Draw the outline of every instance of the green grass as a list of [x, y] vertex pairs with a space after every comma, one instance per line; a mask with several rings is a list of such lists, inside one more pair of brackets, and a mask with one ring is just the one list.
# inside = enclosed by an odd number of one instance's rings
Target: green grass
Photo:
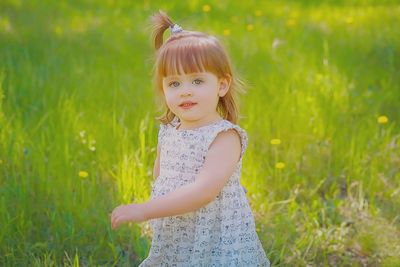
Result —
[[[0, 3], [0, 223], [0, 266], [135, 266], [146, 257], [151, 243], [148, 223], [125, 225], [115, 232], [111, 230], [108, 215], [115, 206], [133, 201], [140, 203], [149, 199], [158, 128], [156, 104], [151, 86], [152, 50], [146, 26], [149, 15], [162, 8], [182, 27], [217, 35], [224, 43], [238, 72], [248, 81], [248, 93], [241, 97], [241, 126], [248, 131], [250, 144], [243, 161], [242, 182], [256, 218], [258, 234], [273, 266], [400, 266], [400, 148], [400, 27], [400, 4], [396, 1], [260, 1], [244, 1], [211, 3], [195, 1], [184, 2], [86, 1], [35, 1], [7, 0]], [[202, 12], [202, 4], [211, 4], [210, 13]], [[378, 123], [379, 116], [387, 116], [388, 123]], [[281, 139], [279, 146], [271, 144], [271, 139]], [[284, 163], [284, 169], [275, 168], [278, 162]], [[78, 172], [87, 172], [87, 177], [80, 177]], [[223, 35], [225, 29], [230, 29], [230, 35]]]

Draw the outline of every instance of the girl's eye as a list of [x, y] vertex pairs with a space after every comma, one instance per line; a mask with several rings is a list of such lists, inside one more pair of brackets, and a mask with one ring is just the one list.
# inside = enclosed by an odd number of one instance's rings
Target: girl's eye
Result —
[[[174, 81], [170, 83], [169, 82], [169, 86], [171, 86], [175, 84], [175, 85], [180, 83], [177, 83], [179, 82]], [[177, 86], [172, 86], [175, 87]]]
[[[194, 81], [197, 85], [198, 84], [202, 83], [203, 81], [199, 79], [197, 79]], [[198, 82], [199, 83], [197, 83], [197, 82]]]

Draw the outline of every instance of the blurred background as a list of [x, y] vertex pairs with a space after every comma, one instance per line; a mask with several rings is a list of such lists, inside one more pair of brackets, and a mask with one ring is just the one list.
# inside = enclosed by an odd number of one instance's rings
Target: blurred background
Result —
[[45, 1], [1, 0], [0, 8], [0, 266], [136, 266], [147, 256], [151, 243], [149, 223], [123, 225], [116, 231], [111, 231], [109, 214], [115, 206], [132, 202], [141, 203], [149, 200], [159, 123], [155, 118], [158, 114], [151, 81], [153, 48], [147, 26], [150, 15], [161, 9], [185, 29], [203, 31], [219, 37], [227, 49], [238, 74], [247, 81], [247, 93], [241, 96], [241, 118], [238, 124], [249, 133], [249, 146], [244, 158], [241, 182], [248, 191], [247, 196], [255, 216], [258, 235], [273, 266], [400, 266], [400, 26], [400, 1], [311, 1], [112, 1]]

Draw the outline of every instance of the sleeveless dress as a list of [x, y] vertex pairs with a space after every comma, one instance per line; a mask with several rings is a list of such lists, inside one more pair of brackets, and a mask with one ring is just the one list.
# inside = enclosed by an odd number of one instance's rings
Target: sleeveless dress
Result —
[[247, 147], [248, 138], [246, 133], [243, 129], [227, 120], [222, 119], [205, 126], [184, 130], [176, 129], [179, 121], [176, 116], [170, 125], [160, 124], [158, 139], [160, 147], [160, 174], [153, 183], [151, 194], [151, 200], [168, 193], [183, 185], [194, 182], [196, 175], [201, 170], [208, 149], [219, 132], [234, 129], [240, 134], [242, 144], [240, 159], [233, 174], [216, 198], [203, 207], [195, 211], [175, 216], [151, 219], [149, 223], [153, 233], [151, 247], [148, 256], [138, 267], [157, 266], [175, 266], [179, 267], [194, 266], [244, 266], [248, 267], [257, 266], [271, 266], [255, 230], [255, 221], [247, 199], [245, 190], [240, 183], [240, 179], [242, 163], [242, 157]]

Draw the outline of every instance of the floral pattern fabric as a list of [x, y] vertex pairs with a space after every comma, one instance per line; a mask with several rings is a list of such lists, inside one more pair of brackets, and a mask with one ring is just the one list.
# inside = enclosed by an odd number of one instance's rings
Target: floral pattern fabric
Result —
[[205, 206], [195, 211], [175, 216], [153, 219], [149, 221], [153, 233], [152, 242], [148, 257], [139, 265], [140, 267], [155, 266], [174, 266], [178, 267], [195, 266], [271, 266], [255, 229], [255, 221], [246, 196], [246, 190], [241, 186], [240, 181], [243, 155], [247, 147], [248, 137], [245, 131], [237, 125], [223, 119], [199, 128], [183, 130], [177, 128], [179, 121], [176, 117], [169, 125], [160, 124], [158, 139], [160, 150], [160, 173], [152, 185], [151, 199], [164, 195], [188, 183], [192, 183], [201, 169], [207, 152], [213, 141], [220, 132], [232, 129], [237, 131], [241, 139], [241, 155], [234, 172], [217, 197]]

